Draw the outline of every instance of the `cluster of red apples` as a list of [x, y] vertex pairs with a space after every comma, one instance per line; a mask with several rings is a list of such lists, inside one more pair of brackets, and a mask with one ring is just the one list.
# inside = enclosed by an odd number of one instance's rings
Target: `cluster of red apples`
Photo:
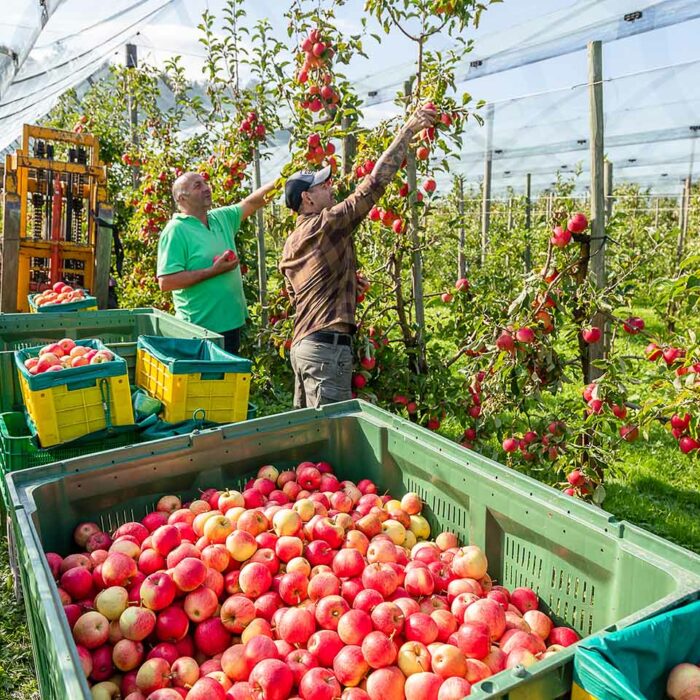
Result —
[[323, 109], [334, 108], [339, 101], [339, 96], [332, 85], [333, 77], [328, 65], [335, 53], [329, 41], [323, 37], [320, 30], [315, 28], [302, 40], [300, 47], [304, 54], [304, 59], [296, 81], [305, 86], [306, 92], [305, 96], [301, 103], [301, 107], [315, 113], [319, 112]]
[[59, 281], [53, 284], [51, 288], [43, 291], [33, 297], [33, 303], [38, 307], [46, 305], [65, 304], [85, 299], [85, 291], [80, 288], [74, 288], [67, 284]]
[[98, 364], [114, 360], [114, 354], [106, 349], [98, 350], [76, 344], [72, 339], [66, 338], [54, 343], [48, 344], [40, 349], [37, 356], [24, 360], [24, 364], [30, 374], [34, 375], [46, 372], [53, 372], [93, 364]]
[[580, 639], [571, 628], [559, 627], [539, 608], [537, 595], [530, 588], [507, 589], [491, 581], [484, 552], [474, 545], [460, 547], [456, 535], [443, 531], [432, 542], [419, 495], [408, 492], [400, 500], [380, 494], [372, 481], [339, 481], [328, 463], [301, 462], [295, 469], [280, 472], [272, 465], [262, 467], [242, 492], [209, 489], [187, 504], [174, 495], [164, 496], [140, 522], [128, 522], [109, 534], [90, 521], [78, 525], [73, 536], [81, 552], [62, 557], [54, 553], [46, 554], [93, 698], [135, 700], [338, 700], [458, 700], [470, 694], [472, 684], [515, 665], [530, 666]]

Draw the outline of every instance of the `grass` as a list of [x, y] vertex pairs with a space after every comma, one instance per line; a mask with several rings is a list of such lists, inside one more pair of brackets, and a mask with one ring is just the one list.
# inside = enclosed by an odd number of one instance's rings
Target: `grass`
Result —
[[697, 487], [700, 482], [700, 460], [681, 454], [675, 441], [659, 427], [651, 433], [648, 444], [641, 441], [625, 446], [624, 458], [618, 467], [618, 475], [606, 482], [606, 498], [603, 507], [621, 519], [627, 520], [667, 539], [700, 554], [700, 494]]
[[13, 592], [12, 576], [10, 571], [6, 538], [3, 535], [0, 539], [0, 698], [8, 700], [34, 700], [39, 698], [24, 607], [16, 602]]

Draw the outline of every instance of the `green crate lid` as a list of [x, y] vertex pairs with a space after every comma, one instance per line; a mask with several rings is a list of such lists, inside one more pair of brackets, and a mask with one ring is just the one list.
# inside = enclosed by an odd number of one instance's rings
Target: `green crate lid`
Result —
[[114, 355], [114, 360], [107, 362], [64, 369], [60, 372], [48, 372], [32, 375], [24, 364], [25, 360], [37, 356], [42, 346], [37, 346], [15, 351], [14, 354], [16, 367], [28, 383], [29, 387], [32, 391], [44, 390], [55, 386], [68, 385], [74, 386], [83, 383], [87, 386], [96, 379], [123, 375], [127, 373], [126, 363], [122, 358], [102, 344], [99, 340], [91, 339], [87, 340], [76, 340], [75, 344], [97, 350], [106, 350]]
[[143, 335], [138, 337], [137, 348], [146, 351], [168, 367], [171, 374], [224, 373], [250, 373], [252, 365], [251, 361], [229, 353], [208, 340], [169, 338]]

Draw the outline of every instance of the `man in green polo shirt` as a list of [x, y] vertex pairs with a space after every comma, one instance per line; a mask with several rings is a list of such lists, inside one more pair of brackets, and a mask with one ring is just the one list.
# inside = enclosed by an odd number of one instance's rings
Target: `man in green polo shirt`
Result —
[[227, 351], [237, 354], [240, 344], [240, 332], [247, 318], [247, 310], [235, 241], [235, 236], [244, 220], [264, 205], [275, 183], [271, 182], [256, 190], [238, 204], [212, 209], [211, 189], [200, 173], [188, 172], [177, 178], [171, 191], [178, 209], [161, 234], [158, 246], [157, 275], [161, 291], [172, 291], [177, 316], [224, 336], [224, 346]]

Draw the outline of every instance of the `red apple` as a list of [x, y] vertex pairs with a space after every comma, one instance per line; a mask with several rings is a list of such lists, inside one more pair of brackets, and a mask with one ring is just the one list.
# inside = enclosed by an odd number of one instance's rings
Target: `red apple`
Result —
[[409, 676], [406, 680], [404, 689], [406, 700], [437, 700], [440, 687], [443, 683], [443, 679], [435, 673], [427, 672], [421, 672]]
[[514, 589], [511, 593], [510, 598], [511, 602], [520, 612], [524, 613], [529, 610], [536, 610], [538, 606], [538, 599], [536, 594], [532, 589], [524, 587], [520, 587]]
[[85, 613], [78, 619], [73, 628], [73, 636], [76, 643], [90, 650], [96, 649], [106, 643], [109, 635], [109, 620], [99, 612], [93, 611]]
[[124, 638], [134, 641], [142, 641], [152, 633], [156, 625], [156, 614], [151, 610], [144, 607], [128, 607], [121, 615], [119, 619], [119, 627]]
[[294, 678], [291, 670], [287, 664], [278, 659], [266, 659], [261, 661], [252, 669], [249, 680], [253, 693], [259, 693], [267, 700], [286, 700], [290, 695], [294, 682]]
[[385, 668], [381, 668], [371, 673], [367, 680], [367, 690], [370, 700], [405, 700], [404, 688], [405, 686], [405, 677], [399, 668], [395, 666], [390, 666]]
[[349, 645], [342, 648], [333, 661], [333, 671], [339, 683], [343, 686], [353, 687], [358, 685], [368, 672], [370, 668], [363, 655], [361, 647], [356, 645]]
[[310, 669], [303, 677], [299, 685], [300, 696], [306, 700], [334, 700], [340, 696], [341, 691], [341, 687], [336, 677], [332, 671], [326, 668], [319, 667]]
[[155, 632], [158, 639], [164, 642], [178, 642], [186, 636], [189, 629], [189, 620], [183, 609], [179, 607], [171, 606], [159, 612], [157, 616]]
[[300, 608], [288, 608], [282, 615], [277, 626], [277, 632], [280, 638], [293, 645], [302, 644], [306, 644], [316, 628], [316, 625], [313, 614], [307, 610]]

